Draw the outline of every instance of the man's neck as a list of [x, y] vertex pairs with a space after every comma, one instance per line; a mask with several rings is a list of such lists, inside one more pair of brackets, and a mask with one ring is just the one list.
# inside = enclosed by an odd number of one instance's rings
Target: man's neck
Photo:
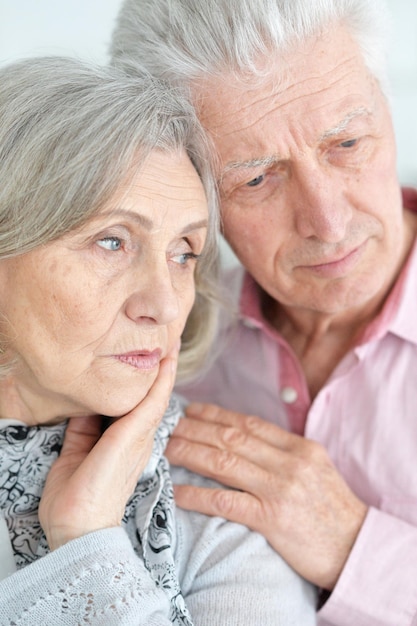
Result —
[[337, 365], [349, 350], [358, 343], [363, 332], [375, 315], [373, 308], [368, 312], [363, 310], [346, 312], [342, 315], [335, 315], [301, 311], [281, 306], [275, 302], [275, 309], [272, 319], [270, 315], [266, 315], [269, 322], [276, 328], [289, 344], [298, 358], [305, 375], [312, 400], [316, 396]]
[[305, 374], [311, 397], [315, 397], [340, 361], [352, 348], [359, 344], [364, 332], [381, 311], [406, 262], [415, 239], [417, 231], [417, 214], [406, 211], [405, 219], [406, 225], [405, 230], [404, 247], [391, 274], [373, 297], [354, 308], [333, 312], [325, 312], [282, 305], [266, 294], [262, 295], [262, 310], [266, 319], [283, 336], [297, 356]]

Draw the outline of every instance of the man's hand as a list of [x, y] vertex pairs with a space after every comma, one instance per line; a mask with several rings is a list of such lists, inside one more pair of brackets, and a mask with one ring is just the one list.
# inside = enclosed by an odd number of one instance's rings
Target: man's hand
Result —
[[186, 409], [187, 419], [181, 419], [167, 448], [167, 455], [170, 461], [225, 484], [232, 489], [208, 489], [182, 485], [175, 488], [177, 504], [183, 508], [211, 515], [216, 515], [241, 523], [262, 534], [293, 568], [308, 580], [322, 588], [333, 589], [350, 552], [367, 512], [367, 507], [352, 492], [331, 462], [324, 448], [320, 444], [288, 432], [259, 418], [224, 410], [216, 406], [192, 404]]
[[149, 459], [152, 450], [155, 433], [168, 404], [174, 382], [178, 351], [176, 351], [161, 362], [158, 376], [144, 400], [128, 414], [115, 420], [105, 432], [101, 435], [101, 419], [97, 416], [73, 417], [68, 424], [61, 454], [49, 472], [39, 509], [39, 517], [51, 550], [56, 548], [73, 539], [99, 529], [120, 525], [126, 505]]

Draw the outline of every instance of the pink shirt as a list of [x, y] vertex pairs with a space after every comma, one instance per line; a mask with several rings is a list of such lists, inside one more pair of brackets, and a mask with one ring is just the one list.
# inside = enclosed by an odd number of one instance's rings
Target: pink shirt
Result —
[[[212, 402], [234, 410], [257, 415], [323, 444], [337, 467], [354, 492], [371, 508], [336, 587], [318, 615], [318, 625], [323, 626], [417, 626], [417, 242], [381, 313], [368, 328], [364, 340], [342, 360], [312, 403], [303, 372], [293, 352], [280, 335], [261, 316], [257, 285], [239, 266], [227, 276], [228, 288], [240, 306], [240, 319], [236, 325], [225, 324], [222, 337], [224, 349], [206, 376], [194, 384], [178, 390], [191, 400]], [[406, 205], [417, 209], [417, 194], [408, 190]]]

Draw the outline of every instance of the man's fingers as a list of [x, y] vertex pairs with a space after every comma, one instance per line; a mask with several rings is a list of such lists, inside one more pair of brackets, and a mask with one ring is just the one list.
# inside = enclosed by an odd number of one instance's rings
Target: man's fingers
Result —
[[254, 530], [258, 530], [256, 520], [262, 519], [261, 510], [261, 504], [255, 497], [243, 492], [213, 488], [204, 488], [186, 485], [175, 485], [174, 488], [176, 504], [180, 507], [189, 510], [197, 511], [206, 515], [224, 517], [230, 521], [243, 524]]
[[[194, 443], [203, 445], [220, 450], [228, 451], [244, 458], [253, 463], [270, 470], [278, 468], [280, 449], [255, 436], [246, 429], [235, 426], [226, 426], [213, 423], [209, 423], [188, 417], [189, 418], [180, 420], [171, 439], [174, 445], [177, 439], [185, 440], [190, 446]], [[179, 444], [176, 452], [178, 464], [183, 465], [186, 459], [179, 456], [187, 448], [187, 444]]]
[[256, 495], [260, 486], [268, 484], [269, 473], [265, 469], [245, 458], [227, 450], [221, 450], [201, 444], [191, 442], [178, 438], [171, 438], [166, 449], [167, 458], [172, 464], [186, 467], [194, 472], [215, 480], [230, 487], [248, 492]]
[[245, 434], [261, 440], [272, 446], [287, 450], [292, 450], [297, 445], [298, 437], [278, 426], [256, 416], [244, 414], [224, 409], [216, 405], [210, 404], [191, 403], [186, 408], [185, 412], [186, 416], [198, 421], [225, 427], [238, 429]]

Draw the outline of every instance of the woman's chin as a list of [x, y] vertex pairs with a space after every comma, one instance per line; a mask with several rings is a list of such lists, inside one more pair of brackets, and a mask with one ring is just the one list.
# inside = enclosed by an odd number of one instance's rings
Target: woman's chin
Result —
[[135, 393], [130, 395], [126, 394], [119, 398], [115, 398], [111, 401], [105, 402], [106, 401], [100, 403], [100, 409], [99, 414], [103, 415], [110, 418], [120, 418], [132, 412], [142, 401], [146, 397], [148, 390], [143, 391], [140, 395], [136, 389]]

